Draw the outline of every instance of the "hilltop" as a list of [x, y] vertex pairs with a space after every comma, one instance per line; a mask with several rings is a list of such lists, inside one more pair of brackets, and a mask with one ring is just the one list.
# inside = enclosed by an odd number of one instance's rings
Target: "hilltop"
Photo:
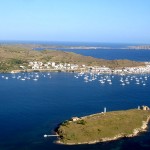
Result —
[[20, 65], [25, 65], [23, 66], [28, 67], [28, 63], [32, 61], [39, 61], [46, 62], [51, 61], [49, 62], [64, 63], [72, 63], [80, 65], [85, 64], [83, 65], [92, 66], [105, 66], [111, 68], [116, 68], [131, 67], [144, 66], [146, 65], [142, 62], [138, 62], [127, 60], [107, 60], [95, 58], [89, 56], [85, 56], [77, 54], [71, 52], [67, 52], [55, 50], [48, 50], [38, 51], [31, 49], [32, 45], [28, 46], [24, 45], [0, 45], [0, 72], [10, 72], [11, 70], [15, 70], [20, 69]]

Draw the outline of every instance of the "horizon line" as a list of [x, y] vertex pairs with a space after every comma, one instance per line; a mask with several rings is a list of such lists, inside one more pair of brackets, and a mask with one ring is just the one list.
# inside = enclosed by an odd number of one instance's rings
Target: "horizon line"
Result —
[[15, 45], [15, 41], [17, 43], [24, 44], [28, 44], [28, 41], [30, 43], [34, 43], [34, 41], [37, 45], [38, 42], [43, 43], [41, 42], [45, 43], [43, 42], [48, 43], [92, 43], [107, 44], [137, 44], [135, 45], [140, 44], [145, 45], [149, 45], [150, 43], [136, 42], [131, 42], [133, 43], [129, 42], [108, 42], [110, 41], [106, 42], [92, 41], [58, 41], [44, 40], [0, 40], [0, 45], [1, 43], [2, 45], [1, 41], [2, 42], [14, 43]]

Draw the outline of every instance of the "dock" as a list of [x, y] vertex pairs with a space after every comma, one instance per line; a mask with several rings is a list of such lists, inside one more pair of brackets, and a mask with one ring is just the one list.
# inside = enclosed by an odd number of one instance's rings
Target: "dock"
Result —
[[58, 137], [60, 135], [55, 134], [57, 135], [46, 135], [45, 133], [44, 138], [51, 137]]

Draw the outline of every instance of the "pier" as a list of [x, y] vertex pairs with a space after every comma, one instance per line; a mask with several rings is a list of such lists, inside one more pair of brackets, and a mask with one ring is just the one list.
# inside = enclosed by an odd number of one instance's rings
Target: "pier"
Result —
[[44, 138], [51, 137], [58, 137], [60, 135], [55, 134], [57, 135], [46, 135], [45, 133]]

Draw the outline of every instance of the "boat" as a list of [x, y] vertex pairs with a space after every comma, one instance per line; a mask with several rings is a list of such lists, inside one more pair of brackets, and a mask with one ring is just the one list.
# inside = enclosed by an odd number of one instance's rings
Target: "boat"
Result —
[[20, 80], [25, 81], [25, 78], [21, 78]]
[[35, 78], [32, 80], [36, 81], [39, 79]]
[[124, 83], [120, 84], [124, 86], [126, 84]]

